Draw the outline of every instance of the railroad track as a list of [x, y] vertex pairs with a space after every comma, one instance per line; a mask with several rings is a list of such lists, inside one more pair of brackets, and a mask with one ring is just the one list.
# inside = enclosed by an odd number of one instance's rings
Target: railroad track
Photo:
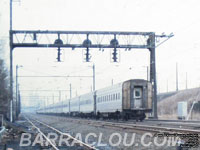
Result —
[[196, 134], [200, 134], [200, 130], [184, 129], [168, 127], [162, 127], [146, 125], [136, 124], [118, 123], [117, 122], [99, 121], [84, 120], [68, 119], [67, 117], [67, 120], [71, 122], [82, 123], [98, 127], [103, 127], [116, 128], [125, 130], [134, 131], [152, 132], [153, 133], [187, 133]]
[[196, 120], [173, 120], [159, 119], [145, 119], [145, 121], [149, 122], [147, 121], [152, 122], [172, 122], [185, 123], [199, 123], [200, 125], [200, 121]]
[[155, 121], [149, 121], [151, 120], [147, 121], [146, 120], [142, 123], [150, 124], [158, 126], [171, 126], [180, 128], [191, 129], [200, 129], [200, 123], [186, 122], [179, 122], [171, 121], [173, 122], [167, 121], [159, 121], [161, 120]]
[[171, 127], [162, 127], [153, 125], [135, 124], [131, 124], [131, 122], [117, 122], [105, 121], [89, 120], [85, 119], [69, 118], [65, 118], [61, 117], [60, 119], [64, 121], [64, 120], [69, 122], [81, 124], [91, 125], [91, 126], [107, 128], [113, 128], [117, 129], [126, 130], [133, 132], [137, 131], [142, 132], [160, 133], [173, 133], [186, 134], [184, 133], [199, 134], [200, 136], [200, 130], [190, 129], [177, 128]]
[[[91, 146], [90, 145], [83, 142], [75, 138], [69, 134], [67, 133], [65, 133], [47, 124], [36, 119], [30, 119], [29, 117], [25, 116], [24, 117], [33, 127], [34, 128], [39, 132], [37, 133], [40, 133], [51, 146], [54, 150], [59, 150], [59, 147], [55, 144], [57, 143], [52, 142], [50, 138], [47, 138], [49, 137], [45, 135], [45, 132], [47, 131], [42, 131], [42, 127], [41, 126], [45, 127], [47, 129], [51, 130], [56, 133], [61, 134], [59, 135], [65, 136], [69, 139], [70, 139], [71, 142], [75, 141], [75, 144], [85, 150], [98, 150], [95, 147]], [[39, 125], [36, 125], [37, 124]]]
[[[161, 127], [148, 125], [138, 124], [132, 124], [125, 122], [118, 122], [104, 121], [94, 120], [90, 120], [75, 118], [68, 118], [55, 116], [43, 115], [30, 115], [31, 118], [38, 120], [37, 122], [39, 123], [41, 119], [41, 118], [45, 117], [46, 118], [45, 120], [50, 123], [53, 124], [60, 122], [66, 122], [74, 124], [81, 124], [94, 127], [101, 128], [114, 129], [115, 131], [119, 131], [131, 133], [137, 133], [142, 135], [145, 133], [151, 133], [151, 135], [158, 136], [160, 137], [161, 133], [163, 136], [159, 139], [162, 140], [164, 139], [162, 137], [166, 136], [166, 134], [171, 134], [169, 135], [170, 137], [174, 136], [178, 136], [180, 139], [182, 136], [186, 136], [185, 140], [181, 140], [181, 144], [182, 142], [187, 144], [187, 141], [194, 138], [195, 141], [196, 135], [200, 136], [200, 130], [184, 129], [175, 128], [169, 127]], [[172, 138], [167, 138], [167, 141], [170, 141], [171, 139]], [[49, 122], [48, 120], [53, 120], [51, 119], [55, 120]], [[191, 135], [186, 135], [186, 134], [190, 134]], [[158, 134], [159, 132], [159, 136]]]

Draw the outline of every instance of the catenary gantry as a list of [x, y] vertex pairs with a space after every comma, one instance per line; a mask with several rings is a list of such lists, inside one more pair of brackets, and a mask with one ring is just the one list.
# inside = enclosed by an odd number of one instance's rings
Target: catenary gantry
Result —
[[153, 86], [153, 116], [157, 119], [157, 95], [156, 72], [156, 61], [155, 57], [156, 39], [159, 38], [166, 38], [160, 44], [166, 40], [167, 40], [173, 36], [173, 34], [167, 35], [155, 35], [155, 32], [123, 32], [119, 31], [115, 32], [111, 31], [51, 31], [47, 30], [43, 31], [39, 30], [11, 30], [10, 33], [10, 82], [11, 98], [11, 102], [13, 102], [13, 52], [14, 48], [26, 47], [41, 48], [57, 48], [58, 52], [57, 60], [60, 61], [61, 48], [71, 48], [72, 50], [82, 48], [86, 48], [86, 61], [90, 61], [90, 57], [89, 50], [97, 48], [101, 50], [113, 48], [113, 61], [117, 63], [117, 49], [123, 49], [127, 50], [138, 49], [148, 49], [150, 53], [150, 81]]

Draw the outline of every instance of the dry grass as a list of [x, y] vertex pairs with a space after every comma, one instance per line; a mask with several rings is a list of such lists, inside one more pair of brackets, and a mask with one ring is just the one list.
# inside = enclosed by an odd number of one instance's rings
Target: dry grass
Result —
[[[180, 91], [176, 94], [166, 98], [158, 103], [158, 114], [159, 118], [166, 119], [177, 119], [177, 103], [181, 101], [187, 101], [188, 103], [188, 111], [189, 111], [194, 100], [195, 101], [200, 101], [200, 88], [194, 88], [196, 89], [192, 89]], [[198, 114], [194, 114], [195, 118], [197, 118]], [[200, 121], [200, 118], [199, 119]]]
[[199, 113], [193, 112], [195, 113], [192, 113], [190, 118], [188, 119], [193, 120], [200, 120], [200, 113]]

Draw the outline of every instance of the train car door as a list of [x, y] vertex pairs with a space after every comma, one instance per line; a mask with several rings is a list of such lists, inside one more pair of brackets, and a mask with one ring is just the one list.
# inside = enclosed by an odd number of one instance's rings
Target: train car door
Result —
[[134, 95], [134, 108], [141, 108], [142, 106], [142, 87], [134, 87], [134, 92], [133, 97]]

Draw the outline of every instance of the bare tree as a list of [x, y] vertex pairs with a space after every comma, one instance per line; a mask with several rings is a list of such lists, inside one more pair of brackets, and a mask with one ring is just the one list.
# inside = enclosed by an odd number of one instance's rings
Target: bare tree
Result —
[[5, 118], [7, 117], [9, 109], [9, 100], [10, 96], [9, 91], [7, 70], [5, 69], [4, 64], [2, 59], [0, 59], [0, 114], [3, 114]]

